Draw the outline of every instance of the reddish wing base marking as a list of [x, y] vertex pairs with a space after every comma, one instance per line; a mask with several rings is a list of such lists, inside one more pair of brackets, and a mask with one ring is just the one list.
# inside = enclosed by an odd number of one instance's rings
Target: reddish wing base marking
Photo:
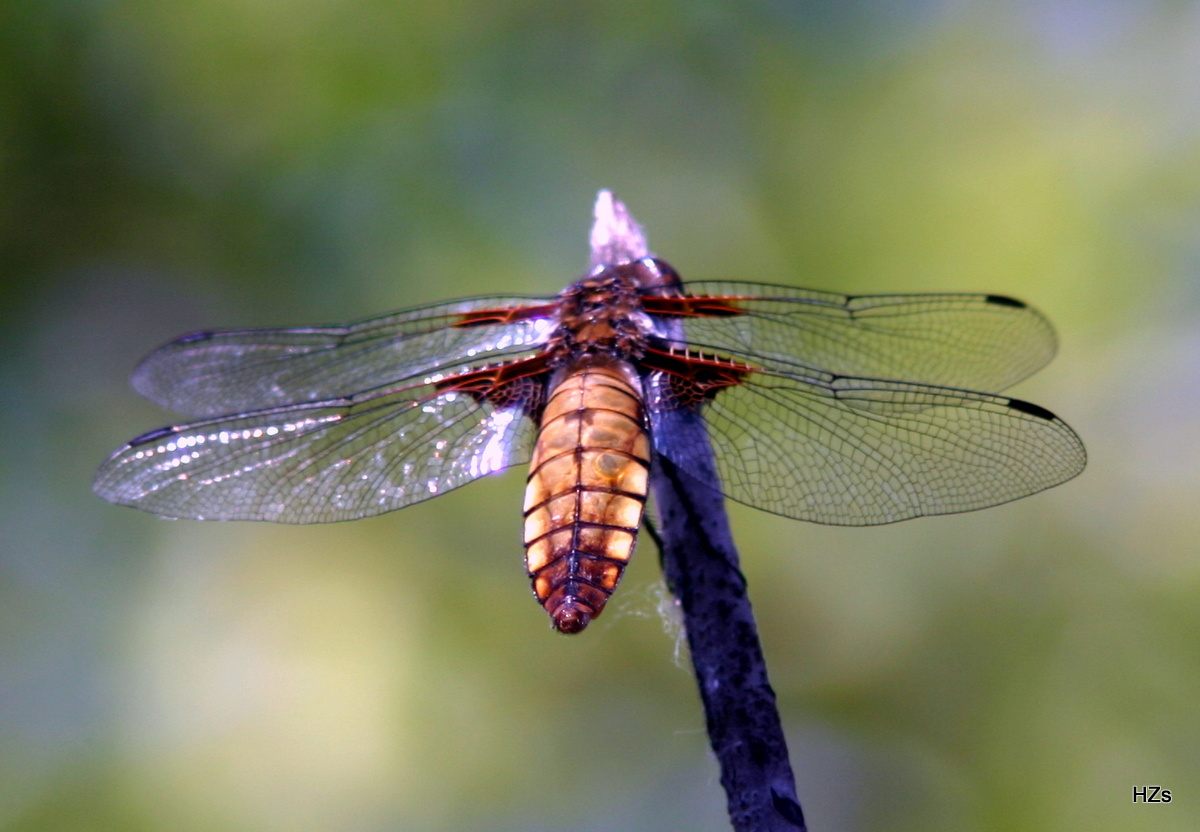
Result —
[[737, 297], [686, 296], [678, 297], [667, 297], [645, 296], [641, 299], [644, 311], [651, 314], [674, 317], [730, 317], [745, 314], [736, 304]]
[[757, 367], [717, 357], [676, 351], [665, 351], [647, 347], [640, 364], [644, 369], [660, 371], [669, 374], [671, 381], [670, 388], [678, 405], [693, 406], [710, 399], [721, 390], [741, 383], [748, 374], [759, 371]]
[[530, 358], [493, 367], [488, 367], [448, 377], [435, 383], [438, 393], [451, 392], [461, 392], [473, 396], [479, 401], [486, 401], [499, 409], [520, 406], [528, 417], [537, 421], [544, 405], [547, 378], [550, 368], [545, 355], [538, 355]]
[[556, 314], [558, 303], [526, 307], [485, 309], [472, 311], [462, 314], [453, 326], [459, 328], [464, 328], [489, 325], [500, 325], [540, 318], [551, 318]]
[[[740, 297], [694, 296], [664, 297], [653, 296], [641, 296], [643, 310], [651, 314], [678, 317], [727, 317], [745, 314], [736, 304]], [[500, 325], [541, 318], [552, 318], [558, 313], [559, 303], [525, 307], [484, 309], [463, 313], [452, 326], [459, 328], [465, 328], [489, 325]]]

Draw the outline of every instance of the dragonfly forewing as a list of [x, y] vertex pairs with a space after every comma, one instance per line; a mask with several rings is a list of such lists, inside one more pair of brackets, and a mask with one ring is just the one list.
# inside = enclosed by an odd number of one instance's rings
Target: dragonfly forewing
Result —
[[134, 372], [133, 385], [141, 395], [169, 409], [193, 417], [210, 416], [342, 397], [395, 384], [401, 378], [437, 372], [448, 376], [485, 362], [496, 363], [525, 355], [545, 341], [554, 325], [548, 317], [532, 317], [483, 326], [459, 326], [471, 313], [500, 306], [513, 309], [545, 307], [545, 298], [513, 297], [481, 297], [403, 311], [345, 326], [255, 330], [196, 332], [174, 340], [148, 355]]
[[687, 344], [694, 349], [724, 353], [741, 361], [784, 371], [801, 361], [808, 369], [864, 378], [899, 379], [933, 385], [992, 392], [1003, 390], [1043, 367], [1055, 354], [1057, 343], [1053, 328], [1041, 314], [1019, 301], [1004, 296], [975, 294], [845, 295], [786, 287], [728, 282], [693, 282], [683, 285], [689, 294], [716, 296], [739, 314], [682, 317]]

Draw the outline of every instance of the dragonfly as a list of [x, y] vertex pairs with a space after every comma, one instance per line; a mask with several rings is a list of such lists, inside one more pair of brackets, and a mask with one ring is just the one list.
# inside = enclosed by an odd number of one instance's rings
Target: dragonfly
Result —
[[[786, 517], [826, 524], [861, 526], [982, 509], [1033, 494], [1075, 477], [1087, 463], [1083, 442], [1065, 422], [1040, 405], [998, 394], [1044, 366], [1056, 352], [1056, 335], [1045, 317], [1018, 299], [993, 294], [843, 294], [750, 282], [684, 281], [667, 262], [648, 253], [639, 227], [607, 190], [597, 200], [592, 270], [554, 296], [489, 295], [423, 306], [346, 325], [190, 333], [168, 343], [144, 358], [131, 379], [136, 392], [189, 420], [138, 435], [99, 468], [93, 490], [106, 500], [172, 518], [321, 523], [363, 518], [422, 502], [514, 465], [529, 463], [522, 536], [533, 593], [560, 633], [579, 633], [603, 610], [635, 548], [656, 457], [663, 457], [735, 501]], [[708, 445], [669, 429], [670, 417], [684, 408], [702, 415]]]

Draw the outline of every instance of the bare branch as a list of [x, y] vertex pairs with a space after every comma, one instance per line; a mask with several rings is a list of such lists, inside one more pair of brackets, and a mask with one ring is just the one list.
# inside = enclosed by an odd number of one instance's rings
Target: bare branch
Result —
[[[758, 634], [721, 495], [712, 485], [717, 482], [715, 468], [708, 483], [702, 483], [682, 472], [661, 455], [656, 458], [651, 483], [660, 517], [663, 567], [669, 588], [680, 602], [692, 661], [704, 708], [710, 743], [719, 762], [731, 821], [736, 832], [801, 832], [806, 829], [803, 813], [797, 797], [785, 739]], [[687, 441], [707, 441], [699, 413], [679, 409], [670, 423], [671, 431], [697, 433]]]
[[598, 194], [594, 211], [595, 220], [590, 234], [591, 266], [615, 264], [640, 259], [651, 255], [643, 232], [623, 203], [616, 199], [610, 190], [601, 190]]

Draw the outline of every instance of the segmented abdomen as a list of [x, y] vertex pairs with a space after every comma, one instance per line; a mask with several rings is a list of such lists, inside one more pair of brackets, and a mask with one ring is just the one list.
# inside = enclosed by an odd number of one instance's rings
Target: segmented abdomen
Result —
[[631, 367], [617, 360], [585, 365], [568, 375], [551, 393], [544, 411], [526, 490], [524, 537], [527, 567], [536, 596], [552, 618], [555, 627], [563, 633], [579, 632], [601, 611], [618, 582], [635, 544], [647, 494], [650, 459], [649, 440], [645, 430], [640, 385]]

